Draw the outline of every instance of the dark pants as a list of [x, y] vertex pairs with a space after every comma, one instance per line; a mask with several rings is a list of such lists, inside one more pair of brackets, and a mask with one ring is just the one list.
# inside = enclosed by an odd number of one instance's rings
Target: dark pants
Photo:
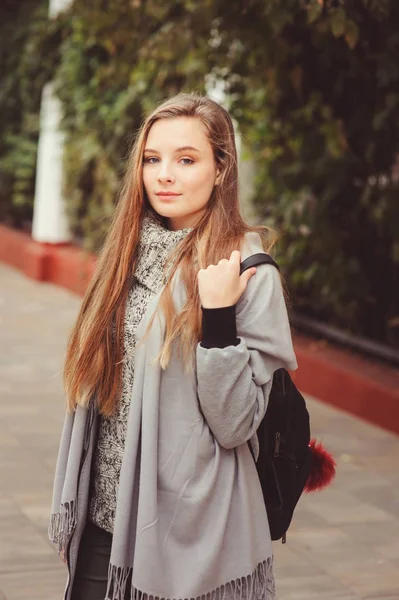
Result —
[[[107, 587], [108, 570], [110, 558], [112, 539], [112, 534], [88, 521], [87, 521], [80, 544], [71, 600], [104, 600]], [[130, 576], [126, 590], [126, 599], [130, 599]]]

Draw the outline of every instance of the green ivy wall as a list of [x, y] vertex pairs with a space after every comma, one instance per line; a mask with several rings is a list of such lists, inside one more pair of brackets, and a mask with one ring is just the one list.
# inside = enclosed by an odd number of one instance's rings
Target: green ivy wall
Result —
[[18, 226], [29, 220], [33, 197], [40, 91], [44, 82], [53, 77], [64, 108], [66, 194], [69, 215], [76, 240], [91, 250], [99, 248], [105, 234], [123, 172], [126, 156], [143, 116], [166, 97], [179, 91], [204, 90], [215, 79], [224, 83], [230, 110], [240, 129], [247, 158], [254, 166], [252, 207], [260, 221], [273, 225], [281, 234], [277, 255], [283, 266], [296, 310], [347, 330], [395, 346], [399, 340], [399, 27], [399, 5], [397, 0], [245, 0], [234, 2], [219, 0], [160, 2], [156, 0], [77, 0], [68, 11], [50, 24], [46, 19], [46, 2], [5, 2], [1, 9], [0, 41], [2, 88], [0, 96], [0, 218]]

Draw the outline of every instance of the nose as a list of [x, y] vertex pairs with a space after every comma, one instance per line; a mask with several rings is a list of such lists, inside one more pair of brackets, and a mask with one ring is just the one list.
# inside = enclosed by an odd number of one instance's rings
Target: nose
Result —
[[164, 162], [160, 163], [157, 179], [159, 183], [174, 183], [175, 179], [175, 178], [171, 170], [170, 166], [167, 165], [166, 161], [162, 161]]

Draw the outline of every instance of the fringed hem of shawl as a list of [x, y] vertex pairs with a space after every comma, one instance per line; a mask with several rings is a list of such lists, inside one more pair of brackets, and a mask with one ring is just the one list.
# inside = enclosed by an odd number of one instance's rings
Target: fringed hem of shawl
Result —
[[[133, 586], [131, 588], [130, 600], [275, 600], [275, 584], [273, 570], [273, 558], [271, 557], [265, 561], [259, 564], [252, 574], [233, 580], [209, 592], [196, 597], [186, 598], [175, 598], [159, 596], [139, 590]], [[108, 582], [105, 600], [124, 600], [129, 577], [132, 573], [132, 567], [118, 567], [110, 564], [108, 574]]]
[[51, 542], [57, 546], [58, 550], [58, 554], [65, 551], [70, 537], [75, 529], [77, 521], [76, 502], [72, 501], [61, 505], [61, 512], [52, 514], [50, 520], [48, 531], [48, 535]]

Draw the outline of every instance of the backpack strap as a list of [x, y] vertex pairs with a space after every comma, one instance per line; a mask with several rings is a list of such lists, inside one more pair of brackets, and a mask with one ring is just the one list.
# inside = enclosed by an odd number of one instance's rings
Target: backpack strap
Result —
[[278, 265], [271, 256], [266, 253], [262, 252], [261, 253], [257, 253], [250, 256], [248, 258], [241, 262], [240, 269], [240, 275], [249, 268], [257, 266], [261, 264], [270, 264], [279, 270], [279, 266]]

